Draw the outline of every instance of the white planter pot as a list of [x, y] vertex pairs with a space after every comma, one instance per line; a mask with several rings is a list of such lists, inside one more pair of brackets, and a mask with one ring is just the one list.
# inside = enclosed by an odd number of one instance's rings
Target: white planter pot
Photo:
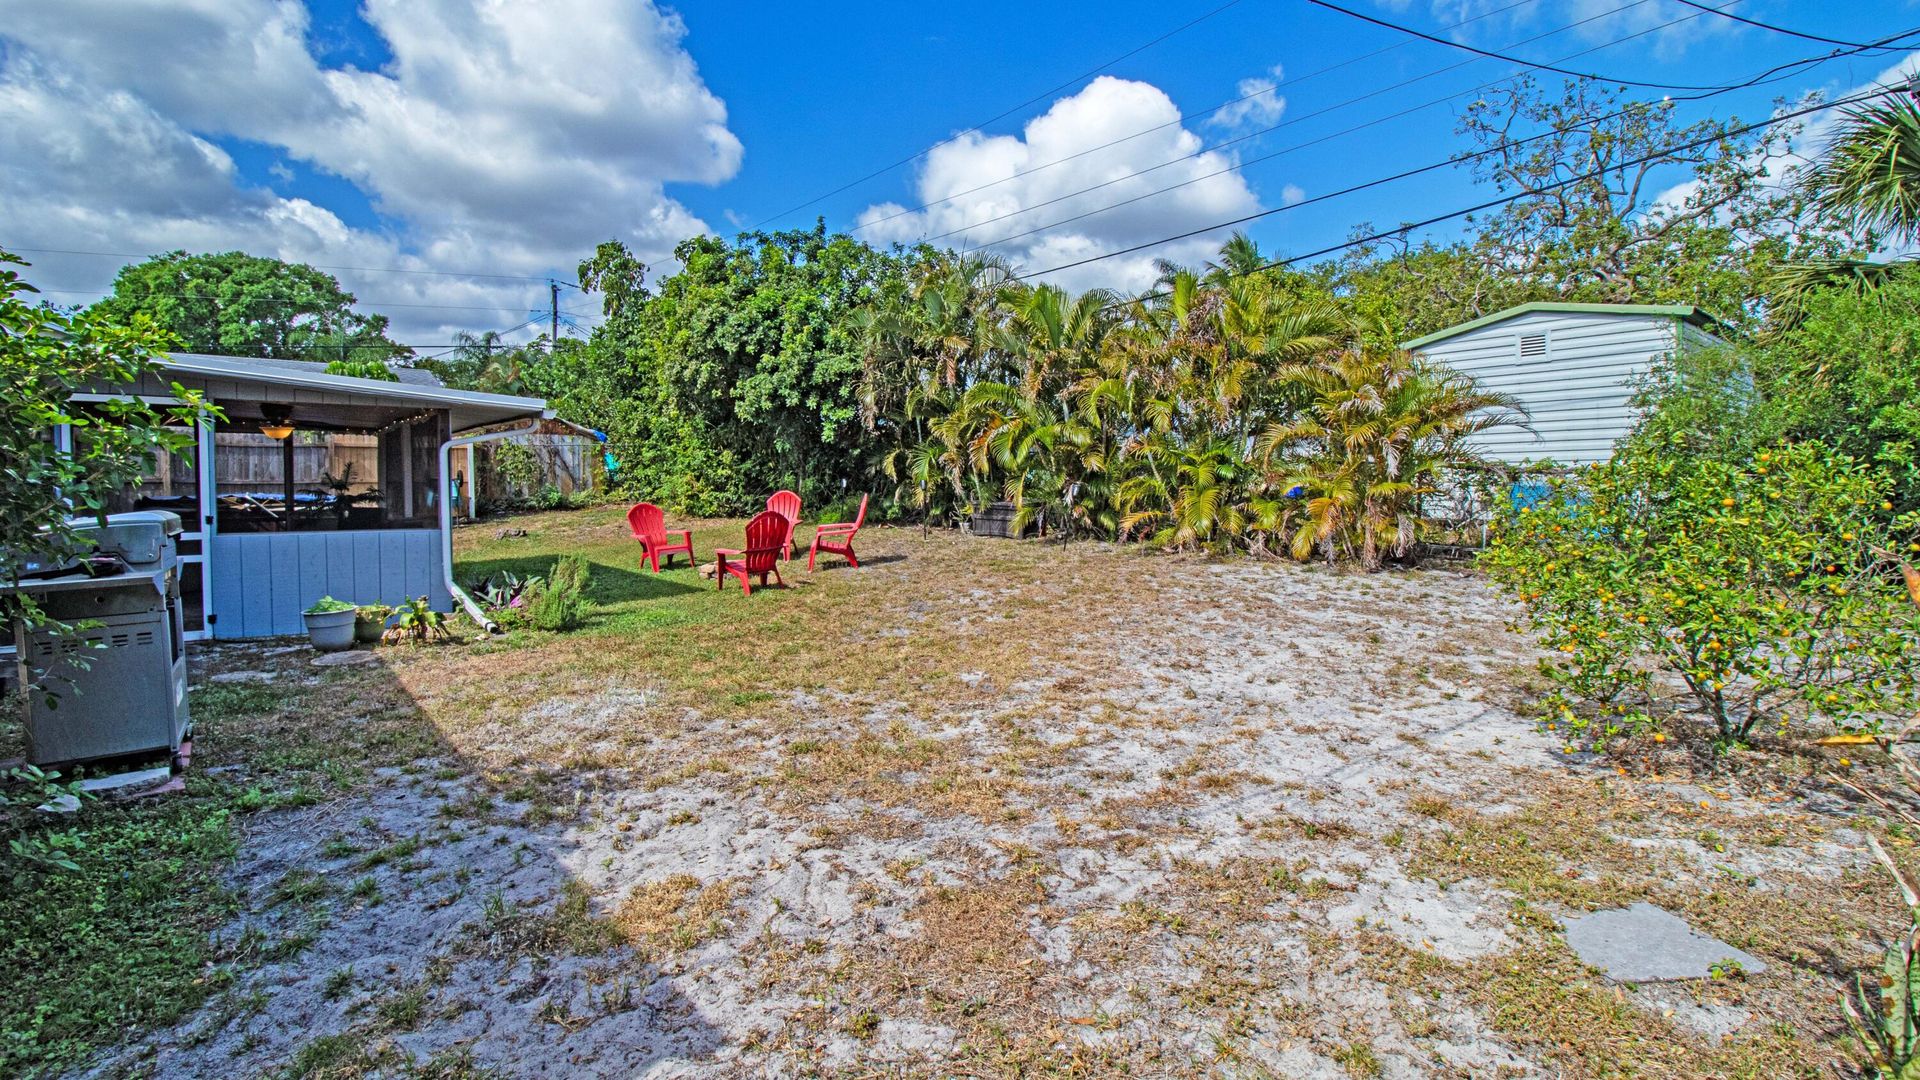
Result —
[[324, 653], [349, 649], [354, 645], [357, 610], [350, 608], [338, 612], [302, 613], [313, 646]]

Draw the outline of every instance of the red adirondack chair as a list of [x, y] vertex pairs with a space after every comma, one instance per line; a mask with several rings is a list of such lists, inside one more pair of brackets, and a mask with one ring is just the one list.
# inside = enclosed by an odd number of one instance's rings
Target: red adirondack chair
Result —
[[723, 587], [727, 577], [731, 575], [739, 578], [744, 594], [751, 596], [749, 577], [756, 575], [764, 588], [769, 574], [784, 588], [785, 584], [777, 565], [784, 538], [791, 530], [791, 520], [776, 511], [767, 510], [754, 517], [746, 527], [746, 549], [716, 549], [716, 588]]
[[[643, 560], [650, 562], [655, 573], [659, 573], [661, 557], [665, 556], [670, 567], [672, 553], [685, 552], [690, 563], [694, 559], [690, 530], [667, 530], [664, 526], [664, 513], [657, 505], [642, 502], [632, 507], [627, 516], [632, 534], [643, 546]], [[669, 540], [676, 535], [678, 540]]]
[[793, 534], [800, 516], [802, 503], [800, 496], [794, 492], [783, 489], [770, 496], [767, 501], [767, 509], [780, 514], [787, 519], [788, 525], [783, 542], [782, 561], [790, 559], [793, 551]]
[[810, 547], [808, 570], [812, 572], [817, 555], [822, 552], [842, 555], [853, 568], [859, 565], [852, 546], [853, 539], [863, 524], [868, 504], [868, 495], [863, 494], [855, 520], [850, 522], [819, 525]]

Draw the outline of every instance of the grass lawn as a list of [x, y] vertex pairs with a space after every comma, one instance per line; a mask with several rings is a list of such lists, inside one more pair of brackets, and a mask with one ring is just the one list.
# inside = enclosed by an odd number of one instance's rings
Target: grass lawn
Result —
[[[583, 553], [593, 566], [587, 625], [565, 635], [526, 630], [444, 646], [382, 648], [368, 667], [314, 669], [304, 650], [252, 645], [200, 649], [194, 705], [201, 728], [190, 796], [157, 805], [89, 809], [80, 821], [95, 834], [78, 875], [18, 875], [0, 907], [13, 936], [0, 955], [1, 1073], [60, 1072], [88, 1058], [107, 1076], [664, 1075], [1826, 1076], [1849, 1060], [1834, 994], [1904, 925], [1898, 903], [1862, 850], [1870, 832], [1910, 854], [1906, 831], [1831, 777], [1844, 767], [1816, 747], [1773, 747], [1710, 773], [1674, 744], [1629, 747], [1604, 761], [1572, 756], [1527, 718], [1533, 649], [1504, 628], [1513, 613], [1476, 577], [1450, 569], [1365, 576], [1282, 564], [870, 529], [860, 536], [861, 568], [791, 566], [786, 589], [717, 589], [687, 565], [653, 576], [612, 507], [461, 529], [459, 574], [545, 572], [560, 553]], [[1560, 932], [1565, 917], [1644, 899], [1766, 962], [1766, 970], [1692, 982], [1617, 987], [1577, 962]], [[697, 551], [739, 544], [742, 523], [694, 521]], [[1847, 777], [1868, 789], [1894, 786], [1870, 761]]]

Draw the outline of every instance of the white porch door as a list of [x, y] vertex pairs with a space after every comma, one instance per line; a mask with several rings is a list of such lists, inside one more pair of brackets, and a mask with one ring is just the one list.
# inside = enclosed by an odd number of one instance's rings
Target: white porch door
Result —
[[211, 574], [216, 572], [210, 560], [217, 513], [213, 422], [203, 410], [196, 427], [195, 464], [197, 487], [197, 511], [191, 520], [182, 520], [179, 568], [186, 639], [192, 641], [206, 640], [215, 636], [216, 617], [212, 604]]

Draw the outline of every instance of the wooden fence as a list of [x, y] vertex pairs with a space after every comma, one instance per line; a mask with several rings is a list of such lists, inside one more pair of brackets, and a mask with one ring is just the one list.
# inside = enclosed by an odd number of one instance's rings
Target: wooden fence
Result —
[[[296, 489], [323, 487], [323, 474], [341, 478], [350, 467], [353, 492], [375, 490], [379, 484], [379, 439], [377, 435], [333, 434], [318, 442], [296, 442], [293, 448], [294, 465], [293, 480]], [[218, 494], [279, 490], [283, 482], [282, 475], [284, 450], [280, 441], [258, 433], [235, 432], [215, 434], [215, 481]]]

